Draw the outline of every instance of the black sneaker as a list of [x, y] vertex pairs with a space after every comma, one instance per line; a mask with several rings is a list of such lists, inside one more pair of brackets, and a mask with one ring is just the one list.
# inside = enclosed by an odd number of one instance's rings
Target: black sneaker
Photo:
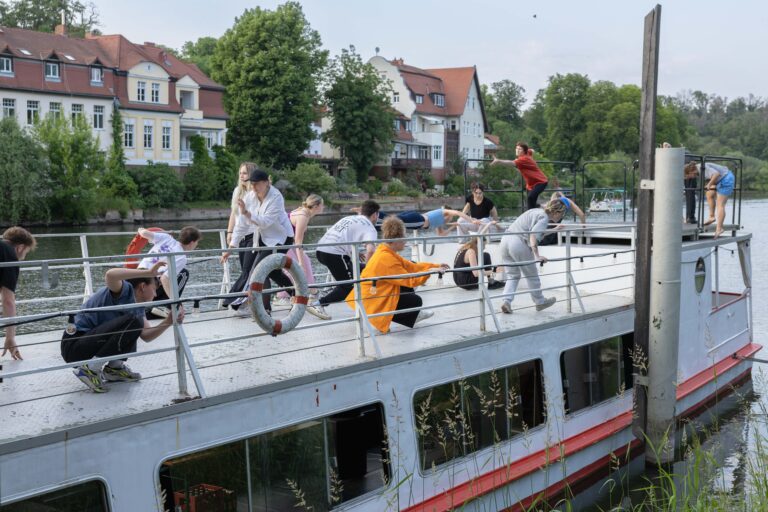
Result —
[[491, 277], [488, 281], [488, 285], [487, 286], [489, 290], [499, 289], [504, 287], [504, 282], [496, 280], [492, 278]]

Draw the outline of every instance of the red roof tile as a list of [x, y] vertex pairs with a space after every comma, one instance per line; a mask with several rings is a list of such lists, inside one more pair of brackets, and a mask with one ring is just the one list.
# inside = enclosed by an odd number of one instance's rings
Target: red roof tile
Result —
[[463, 114], [470, 88], [473, 83], [475, 84], [478, 92], [478, 99], [483, 119], [484, 129], [487, 129], [487, 122], [480, 92], [480, 86], [475, 67], [463, 67], [459, 68], [452, 68], [430, 69], [427, 71], [441, 78], [446, 87], [446, 107], [447, 115], [458, 116]]

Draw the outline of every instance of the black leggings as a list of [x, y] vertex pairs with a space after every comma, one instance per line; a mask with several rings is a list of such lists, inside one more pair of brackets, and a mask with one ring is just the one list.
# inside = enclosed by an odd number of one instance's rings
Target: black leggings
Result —
[[[293, 237], [288, 237], [283, 244], [279, 244], [273, 248], [272, 252], [267, 250], [246, 252], [245, 262], [242, 273], [230, 289], [229, 293], [236, 293], [246, 290], [253, 268], [265, 258], [274, 253], [287, 253], [288, 249], [281, 247], [284, 245], [293, 245], [294, 241]], [[275, 281], [281, 287], [286, 287], [293, 286], [291, 279], [280, 270], [275, 270], [268, 275], [264, 283], [264, 289], [272, 288], [271, 281]], [[262, 294], [262, 298], [264, 306], [267, 311], [271, 311], [271, 306], [270, 301], [272, 293], [267, 294]], [[268, 247], [259, 236], [258, 241], [258, 247]], [[236, 298], [229, 298], [224, 301], [225, 306], [236, 300]], [[291, 289], [286, 291], [292, 296], [294, 295], [294, 290]], [[248, 271], [244, 271], [247, 267]]]
[[88, 332], [76, 332], [73, 336], [66, 333], [62, 336], [61, 351], [63, 359], [67, 362], [86, 361], [95, 357], [105, 357], [127, 353], [135, 352], [138, 339], [144, 326], [143, 322], [133, 314], [127, 313], [122, 315], [97, 326]]
[[[319, 262], [328, 268], [331, 274], [336, 281], [352, 280], [353, 276], [353, 264], [350, 256], [333, 254], [317, 250], [316, 255]], [[354, 286], [353, 284], [338, 284], [329, 292], [324, 295], [320, 298], [320, 304], [324, 306], [330, 304], [344, 301]]]
[[[395, 310], [400, 310], [421, 307], [423, 302], [421, 297], [415, 293], [413, 288], [401, 286], [400, 289], [400, 293], [397, 305]], [[392, 321], [399, 324], [412, 328], [415, 323], [419, 313], [419, 311], [411, 311], [413, 312], [398, 313], [394, 314]]]
[[544, 182], [535, 185], [532, 189], [528, 191], [527, 196], [527, 209], [539, 208], [538, 202], [538, 198], [540, 194], [544, 191], [548, 184], [548, 182]]
[[696, 202], [697, 182], [698, 182], [697, 178], [692, 178], [684, 180], [686, 215], [686, 222], [692, 224], [696, 224], [698, 221], [696, 214]]

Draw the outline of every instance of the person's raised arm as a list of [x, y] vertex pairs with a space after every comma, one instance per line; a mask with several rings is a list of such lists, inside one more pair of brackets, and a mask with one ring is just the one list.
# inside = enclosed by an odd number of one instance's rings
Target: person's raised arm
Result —
[[494, 165], [503, 165], [516, 167], [515, 161], [514, 160], [510, 160], [498, 159], [494, 154], [493, 159], [489, 165], [493, 166]]
[[478, 224], [482, 222], [478, 219], [475, 219], [466, 214], [462, 211], [455, 210], [451, 209], [443, 209], [443, 212], [448, 214], [452, 216], [456, 216], [461, 218], [464, 220], [474, 224]]
[[155, 232], [149, 230], [144, 228], [139, 228], [138, 232], [139, 236], [140, 236], [145, 239], [151, 243], [154, 243], [155, 233]]
[[156, 277], [160, 274], [159, 269], [167, 264], [163, 261], [158, 261], [149, 269], [112, 268], [106, 272], [105, 277], [106, 285], [112, 293], [119, 294], [123, 288], [123, 281], [130, 279], [142, 277]]
[[[16, 307], [15, 292], [5, 287], [0, 287], [0, 299], [2, 303], [2, 308], [3, 316], [7, 318], [16, 317]], [[16, 326], [5, 327], [5, 339], [2, 357], [9, 353], [14, 360], [22, 360], [22, 357], [17, 346], [15, 337], [16, 331]]]

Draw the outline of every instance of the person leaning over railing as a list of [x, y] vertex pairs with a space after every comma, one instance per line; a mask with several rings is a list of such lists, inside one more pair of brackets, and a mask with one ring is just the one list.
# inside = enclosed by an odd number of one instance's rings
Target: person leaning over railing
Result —
[[[393, 240], [379, 245], [361, 274], [361, 278], [371, 278], [423, 272], [431, 268], [449, 269], [449, 264], [414, 263], [397, 254], [405, 248], [406, 242], [400, 239], [405, 237], [405, 227], [403, 221], [395, 217], [390, 217], [383, 222], [381, 230], [383, 240]], [[408, 277], [376, 280], [375, 288], [370, 280], [361, 282], [362, 303], [368, 315], [385, 312], [422, 307], [422, 299], [412, 289], [428, 281], [429, 275], [418, 277]], [[418, 322], [433, 316], [433, 311], [419, 310], [369, 318], [370, 322], [380, 333], [389, 333], [391, 321], [411, 328]], [[347, 297], [347, 304], [354, 309], [355, 293], [353, 289]]]
[[506, 283], [503, 291], [504, 301], [501, 307], [502, 312], [508, 314], [512, 313], [511, 303], [514, 297], [521, 275], [526, 277], [531, 295], [538, 311], [545, 309], [553, 305], [556, 301], [555, 297], [545, 298], [541, 290], [541, 284], [535, 262], [545, 263], [548, 259], [538, 253], [538, 242], [542, 235], [547, 229], [549, 223], [559, 223], [565, 214], [566, 210], [564, 203], [559, 199], [553, 199], [543, 208], [534, 208], [526, 211], [507, 229], [507, 233], [516, 233], [507, 235], [502, 238], [500, 249]]
[[[172, 314], [153, 327], [146, 318], [144, 308], [137, 307], [123, 310], [95, 311], [83, 311], [74, 316], [74, 325], [69, 325], [62, 338], [61, 351], [63, 359], [68, 363], [135, 352], [138, 338], [146, 342], [154, 340], [173, 324]], [[106, 286], [96, 292], [82, 305], [80, 309], [89, 309], [148, 302], [154, 299], [157, 289], [157, 278], [166, 262], [158, 261], [149, 269], [137, 269], [115, 268], [108, 270], [105, 275]], [[74, 375], [95, 393], [107, 392], [104, 382], [134, 382], [141, 379], [141, 375], [128, 367], [123, 360], [111, 360], [101, 368], [101, 363], [93, 364], [86, 363], [73, 369]], [[178, 305], [177, 323], [182, 323], [184, 319], [183, 307]]]
[[[28, 253], [36, 247], [36, 241], [29, 231], [20, 227], [11, 227], [4, 231], [0, 245], [0, 262], [16, 262], [24, 260]], [[7, 318], [16, 316], [16, 289], [20, 270], [18, 266], [0, 267], [0, 295], [3, 316]], [[2, 357], [9, 353], [14, 360], [22, 360], [21, 354], [16, 343], [15, 334], [15, 326], [5, 327], [5, 339]]]

